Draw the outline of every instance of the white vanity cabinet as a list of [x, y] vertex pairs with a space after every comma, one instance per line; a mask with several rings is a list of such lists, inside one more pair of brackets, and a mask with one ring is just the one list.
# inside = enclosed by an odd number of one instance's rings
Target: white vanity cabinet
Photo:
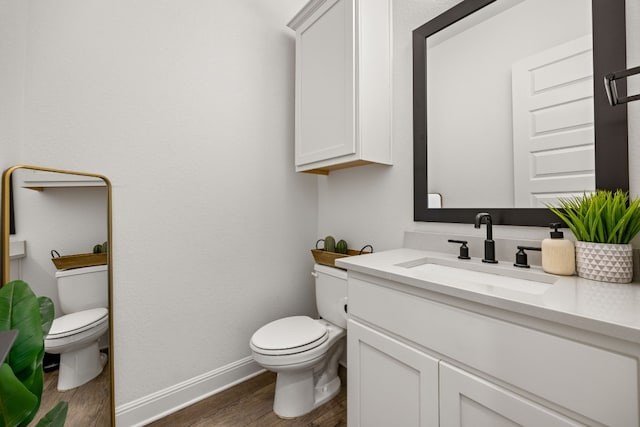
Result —
[[579, 426], [584, 425], [495, 384], [467, 372], [445, 362], [440, 363], [440, 426], [489, 427], [534, 426], [556, 427]]
[[407, 345], [393, 339], [354, 320], [349, 320], [347, 337], [348, 343], [348, 426], [434, 426], [438, 424], [438, 360]]
[[348, 377], [349, 427], [370, 427], [395, 425], [410, 426], [565, 426], [598, 425], [631, 427], [640, 425], [638, 399], [640, 346], [635, 343], [493, 307], [370, 275], [349, 271]]
[[391, 0], [311, 0], [287, 25], [296, 31], [295, 88], [295, 171], [327, 174], [332, 170], [372, 163], [391, 164]]

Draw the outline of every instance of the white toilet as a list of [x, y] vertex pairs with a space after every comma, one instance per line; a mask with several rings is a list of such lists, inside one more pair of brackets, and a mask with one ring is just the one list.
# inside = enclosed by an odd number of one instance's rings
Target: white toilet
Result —
[[250, 341], [250, 346], [254, 360], [263, 367], [277, 373], [276, 386], [273, 409], [278, 416], [284, 418], [293, 418], [302, 416], [336, 396], [340, 390], [340, 379], [338, 375], [338, 364], [345, 348], [345, 341], [347, 321], [346, 307], [347, 295], [347, 276], [344, 270], [315, 264], [314, 270], [317, 308], [321, 319], [315, 319], [305, 316], [295, 316], [276, 320], [263, 326], [254, 333]]
[[57, 271], [56, 275], [59, 301], [63, 315], [54, 319], [48, 335], [45, 338], [45, 352], [53, 354], [60, 354], [60, 363], [57, 388], [61, 391], [72, 389], [88, 382], [101, 373], [107, 361], [107, 355], [100, 352], [100, 342], [105, 342], [108, 325], [108, 270], [106, 265], [96, 266]]

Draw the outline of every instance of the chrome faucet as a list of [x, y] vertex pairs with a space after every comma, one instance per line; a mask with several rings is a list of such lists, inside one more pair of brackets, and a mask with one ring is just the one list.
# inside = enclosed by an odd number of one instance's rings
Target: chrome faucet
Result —
[[486, 238], [484, 244], [484, 257], [481, 262], [490, 263], [495, 263], [499, 262], [495, 258], [495, 243], [492, 237], [492, 221], [490, 213], [481, 212], [481, 213], [476, 214], [474, 228], [479, 229], [482, 223], [486, 223], [487, 233]]

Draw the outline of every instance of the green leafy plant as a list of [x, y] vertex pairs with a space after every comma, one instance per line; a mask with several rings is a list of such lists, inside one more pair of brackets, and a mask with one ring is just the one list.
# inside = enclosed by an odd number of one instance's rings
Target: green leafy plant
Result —
[[[19, 330], [18, 335], [4, 363], [0, 364], [0, 427], [27, 426], [34, 418], [40, 406], [43, 388], [44, 370], [43, 372], [44, 338], [50, 329], [54, 316], [54, 306], [48, 297], [36, 297], [28, 285], [22, 281], [13, 281], [0, 288], [0, 330]], [[40, 421], [36, 426], [63, 426], [67, 411], [67, 402], [61, 402]]]
[[598, 190], [594, 192], [567, 199], [560, 199], [560, 207], [546, 206], [555, 214], [564, 221], [574, 234], [577, 240], [587, 242], [618, 244], [628, 244], [640, 231], [640, 199], [630, 201], [628, 194], [620, 190], [614, 191]]

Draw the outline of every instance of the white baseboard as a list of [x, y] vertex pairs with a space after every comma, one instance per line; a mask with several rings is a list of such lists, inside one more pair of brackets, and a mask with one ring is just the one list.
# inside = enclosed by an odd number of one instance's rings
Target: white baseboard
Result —
[[132, 427], [143, 426], [165, 416], [213, 395], [263, 372], [265, 370], [260, 366], [250, 356], [243, 359], [162, 390], [123, 405], [118, 406], [115, 411], [116, 423], [117, 427]]

